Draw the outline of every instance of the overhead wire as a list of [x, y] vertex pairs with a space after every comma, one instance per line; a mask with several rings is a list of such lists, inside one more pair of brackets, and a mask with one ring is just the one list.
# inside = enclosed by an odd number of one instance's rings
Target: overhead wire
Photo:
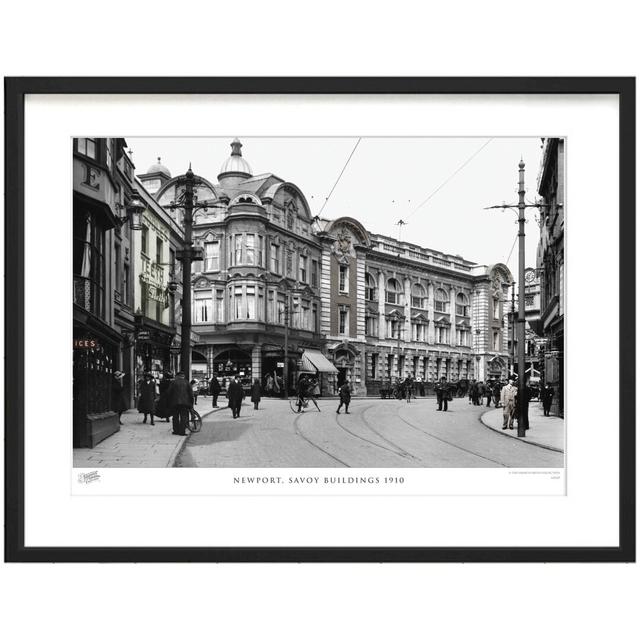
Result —
[[361, 138], [358, 139], [346, 162], [336, 180], [329, 194], [326, 198], [318, 214], [318, 218], [324, 209], [336, 187], [345, 171], [347, 167], [357, 148], [361, 141]]
[[413, 215], [421, 208], [445, 186], [449, 182], [465, 167], [494, 139], [490, 138], [468, 158], [445, 180], [432, 192], [428, 196], [425, 200], [424, 200], [409, 214], [405, 217], [407, 218]]

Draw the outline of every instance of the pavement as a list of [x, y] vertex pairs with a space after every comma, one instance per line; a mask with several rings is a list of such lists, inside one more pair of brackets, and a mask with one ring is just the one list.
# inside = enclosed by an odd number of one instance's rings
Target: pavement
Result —
[[[172, 423], [155, 417], [155, 425], [142, 422], [144, 416], [134, 409], [123, 412], [121, 429], [92, 448], [73, 448], [73, 466], [77, 468], [111, 467], [154, 468], [173, 467], [179, 454], [185, 446], [188, 436], [180, 436], [172, 434]], [[214, 412], [226, 408], [226, 403], [216, 409], [212, 408], [210, 398], [199, 398], [200, 402], [194, 407], [203, 418]]]
[[482, 423], [487, 427], [506, 436], [517, 439], [522, 442], [558, 452], [564, 453], [565, 445], [565, 430], [564, 419], [553, 416], [545, 417], [541, 403], [532, 402], [529, 406], [529, 428], [524, 438], [517, 438], [517, 422], [514, 421], [514, 430], [503, 430], [503, 412], [502, 408], [486, 411], [481, 417]]

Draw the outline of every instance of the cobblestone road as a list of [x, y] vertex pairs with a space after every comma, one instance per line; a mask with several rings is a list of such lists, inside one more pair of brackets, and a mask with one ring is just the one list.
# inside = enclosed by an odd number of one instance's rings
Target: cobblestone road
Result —
[[312, 406], [301, 414], [294, 414], [286, 401], [265, 398], [257, 411], [245, 400], [240, 419], [233, 420], [228, 409], [211, 414], [204, 422], [202, 431], [190, 436], [176, 466], [191, 467], [360, 467], [376, 468], [395, 467], [542, 467], [560, 468], [564, 465], [564, 454], [533, 446], [501, 435], [484, 426], [478, 418], [488, 408], [469, 405], [466, 399], [458, 399], [451, 403], [449, 412], [437, 412], [435, 400], [428, 398], [410, 402], [361, 398], [352, 400], [350, 415], [336, 414], [337, 401], [332, 399], [319, 400], [320, 413]]

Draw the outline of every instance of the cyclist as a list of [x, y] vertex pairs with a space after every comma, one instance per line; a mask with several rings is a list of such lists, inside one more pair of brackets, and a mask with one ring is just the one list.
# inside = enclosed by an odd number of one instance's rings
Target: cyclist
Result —
[[298, 389], [297, 412], [301, 412], [302, 408], [308, 406], [308, 400], [310, 399], [318, 410], [321, 411], [313, 395], [313, 390], [316, 385], [313, 379], [305, 376], [300, 378], [298, 384]]

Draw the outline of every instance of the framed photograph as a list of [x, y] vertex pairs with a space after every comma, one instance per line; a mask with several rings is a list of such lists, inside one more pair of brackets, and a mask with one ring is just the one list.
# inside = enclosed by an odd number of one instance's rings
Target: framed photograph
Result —
[[5, 78], [6, 253], [6, 560], [15, 562], [506, 562], [635, 562], [635, 82], [634, 78]]

